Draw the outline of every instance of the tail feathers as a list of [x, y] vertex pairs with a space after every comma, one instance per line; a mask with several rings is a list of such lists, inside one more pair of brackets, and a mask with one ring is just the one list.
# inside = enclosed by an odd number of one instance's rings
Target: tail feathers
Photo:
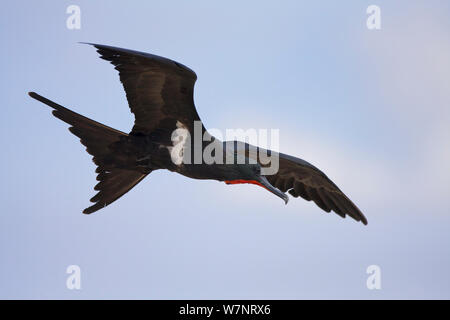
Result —
[[142, 180], [148, 174], [143, 174], [139, 172], [130, 170], [120, 169], [115, 169], [110, 172], [102, 172], [98, 174], [97, 178], [100, 182], [93, 188], [100, 191], [89, 201], [95, 202], [95, 204], [85, 209], [82, 213], [88, 214], [92, 213], [108, 205], [116, 200], [126, 193]]
[[88, 153], [94, 156], [94, 162], [101, 167], [102, 163], [102, 156], [106, 156], [111, 154], [109, 147], [112, 143], [119, 141], [121, 137], [127, 136], [127, 134], [90, 119], [72, 111], [34, 92], [30, 92], [29, 95], [33, 98], [55, 109], [52, 113], [54, 116], [71, 125], [69, 129], [73, 134], [80, 138], [81, 143], [85, 146]]
[[49, 106], [54, 109], [52, 113], [56, 117], [71, 125], [69, 129], [73, 134], [80, 138], [81, 143], [86, 147], [87, 152], [93, 156], [94, 163], [98, 166], [96, 170], [98, 174], [97, 178], [100, 182], [96, 185], [95, 190], [100, 190], [90, 201], [96, 203], [92, 206], [87, 208], [82, 212], [88, 214], [94, 212], [106, 206], [119, 198], [127, 192], [143, 179], [147, 175], [137, 171], [114, 168], [114, 158], [117, 156], [111, 151], [110, 146], [124, 137], [129, 136], [125, 133], [117, 130], [90, 119], [72, 111], [34, 92], [28, 94], [33, 98]]

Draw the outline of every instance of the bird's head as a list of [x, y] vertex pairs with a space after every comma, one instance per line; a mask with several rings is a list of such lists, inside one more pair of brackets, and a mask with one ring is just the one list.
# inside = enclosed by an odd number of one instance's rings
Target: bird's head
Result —
[[262, 187], [284, 200], [285, 204], [287, 204], [289, 199], [288, 195], [284, 193], [275, 187], [269, 182], [265, 176], [261, 174], [261, 166], [258, 164], [236, 164], [232, 165], [232, 169], [228, 174], [227, 180], [225, 180], [225, 184], [253, 184], [258, 185]]

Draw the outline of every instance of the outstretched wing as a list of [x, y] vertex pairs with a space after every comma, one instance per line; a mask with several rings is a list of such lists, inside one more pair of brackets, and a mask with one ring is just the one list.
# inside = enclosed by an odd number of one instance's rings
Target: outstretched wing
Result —
[[322, 209], [327, 212], [333, 211], [344, 218], [348, 215], [354, 219], [361, 222], [366, 225], [368, 221], [363, 214], [353, 202], [320, 170], [306, 161], [292, 156], [257, 147], [244, 142], [235, 142], [234, 147], [234, 151], [238, 154], [244, 156], [258, 162], [263, 167], [267, 167], [267, 157], [263, 162], [260, 155], [264, 155], [270, 156], [271, 161], [279, 160], [278, 167], [278, 171], [274, 174], [268, 174], [265, 176], [272, 185], [283, 192], [288, 192], [295, 197], [301, 197], [308, 201], [313, 201]]
[[333, 211], [345, 219], [346, 214], [354, 219], [361, 222], [366, 225], [368, 221], [363, 214], [353, 202], [320, 170], [304, 160], [280, 153], [279, 156], [279, 169], [277, 173], [266, 177], [272, 185], [284, 192], [288, 192], [295, 197], [301, 197], [308, 201], [312, 200], [322, 209], [327, 212]]
[[119, 72], [120, 79], [124, 87], [131, 112], [136, 116], [134, 126], [130, 134], [141, 134], [145, 135], [156, 134], [162, 134], [169, 137], [179, 121], [192, 132], [194, 121], [200, 121], [193, 100], [194, 85], [197, 78], [195, 72], [180, 63], [155, 55], [114, 47], [96, 44], [91, 44], [96, 48], [102, 59], [110, 61]]

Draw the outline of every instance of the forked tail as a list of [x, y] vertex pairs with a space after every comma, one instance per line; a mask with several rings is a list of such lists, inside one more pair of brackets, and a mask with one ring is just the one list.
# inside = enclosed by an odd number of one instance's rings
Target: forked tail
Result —
[[110, 204], [127, 192], [143, 179], [147, 175], [137, 171], [114, 167], [115, 155], [110, 148], [112, 144], [119, 141], [123, 137], [129, 136], [125, 133], [117, 130], [85, 117], [41, 96], [34, 92], [28, 94], [33, 98], [49, 106], [54, 109], [52, 112], [54, 116], [71, 125], [69, 129], [73, 134], [80, 138], [81, 143], [86, 147], [86, 151], [93, 156], [93, 161], [97, 166], [96, 170], [98, 183], [93, 189], [100, 191], [90, 201], [96, 203], [85, 209], [83, 213], [88, 214], [92, 213]]

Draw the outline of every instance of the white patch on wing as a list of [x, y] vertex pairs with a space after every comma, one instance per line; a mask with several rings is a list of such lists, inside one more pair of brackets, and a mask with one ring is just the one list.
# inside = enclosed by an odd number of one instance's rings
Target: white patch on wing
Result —
[[184, 124], [179, 121], [178, 120], [176, 124], [177, 128], [172, 132], [171, 139], [172, 143], [173, 141], [173, 146], [166, 146], [170, 153], [172, 162], [179, 167], [183, 163], [183, 159], [185, 152], [185, 148], [187, 139], [189, 138], [190, 134], [188, 130], [184, 125]]

